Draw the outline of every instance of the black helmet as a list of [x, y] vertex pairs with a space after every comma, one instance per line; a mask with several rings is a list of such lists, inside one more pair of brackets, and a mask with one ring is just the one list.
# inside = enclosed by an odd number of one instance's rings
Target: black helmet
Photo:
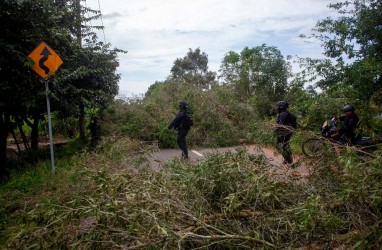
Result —
[[354, 112], [355, 108], [351, 105], [345, 105], [343, 108], [343, 112]]
[[187, 109], [188, 107], [188, 103], [183, 101], [179, 103], [179, 107], [182, 109]]
[[285, 101], [278, 101], [277, 104], [278, 107], [284, 109], [288, 108], [289, 106], [289, 104]]

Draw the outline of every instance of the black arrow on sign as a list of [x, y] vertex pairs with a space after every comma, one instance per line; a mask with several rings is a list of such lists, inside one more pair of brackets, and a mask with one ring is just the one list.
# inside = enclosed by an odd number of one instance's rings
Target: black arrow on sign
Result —
[[45, 71], [45, 74], [48, 74], [50, 70], [47, 66], [44, 65], [44, 62], [48, 60], [49, 55], [51, 55], [51, 54], [47, 48], [45, 46], [40, 55], [44, 55], [43, 56], [39, 61], [39, 65], [41, 69]]

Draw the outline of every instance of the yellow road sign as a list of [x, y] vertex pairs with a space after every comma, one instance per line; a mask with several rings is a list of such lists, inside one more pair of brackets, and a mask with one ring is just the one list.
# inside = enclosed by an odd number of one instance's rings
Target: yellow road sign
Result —
[[45, 78], [49, 76], [55, 72], [63, 62], [53, 49], [50, 48], [46, 43], [42, 42], [39, 46], [37, 46], [35, 50], [27, 56], [30, 58], [35, 62], [33, 66], [32, 67], [33, 70], [43, 78]]

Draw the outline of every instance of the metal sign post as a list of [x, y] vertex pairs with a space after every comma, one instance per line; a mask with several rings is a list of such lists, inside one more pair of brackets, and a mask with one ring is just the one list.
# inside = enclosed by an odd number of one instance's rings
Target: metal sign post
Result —
[[50, 101], [48, 93], [49, 93], [49, 84], [47, 78], [45, 81], [46, 93], [46, 97], [48, 116], [48, 124], [49, 130], [50, 146], [51, 164], [51, 170], [54, 175], [55, 172], [55, 165], [54, 158], [52, 132], [51, 118], [50, 107]]
[[63, 63], [61, 59], [46, 43], [42, 42], [39, 46], [37, 46], [33, 52], [27, 56], [35, 62], [32, 68], [35, 72], [45, 79], [46, 96], [48, 116], [49, 133], [50, 141], [51, 168], [52, 173], [54, 174], [55, 170], [53, 147], [52, 127], [51, 122], [50, 104], [49, 95], [49, 86], [48, 77], [55, 72], [62, 63]]

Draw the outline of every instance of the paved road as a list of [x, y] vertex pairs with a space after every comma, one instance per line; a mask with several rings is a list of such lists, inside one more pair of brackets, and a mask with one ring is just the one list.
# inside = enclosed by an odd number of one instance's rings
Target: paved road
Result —
[[[217, 152], [222, 153], [230, 151], [235, 152], [237, 148], [241, 147], [245, 147], [249, 154], [264, 154], [268, 159], [273, 166], [275, 170], [278, 174], [282, 174], [289, 169], [282, 163], [283, 161], [282, 156], [276, 152], [273, 148], [267, 148], [265, 147], [261, 148], [255, 145], [246, 145], [242, 146], [211, 149], [189, 149], [189, 161], [194, 162], [200, 161], [210, 154], [217, 153]], [[151, 154], [149, 158], [150, 165], [152, 169], [157, 170], [162, 166], [168, 161], [174, 158], [181, 156], [181, 151], [178, 149], [162, 149], [158, 151]], [[302, 160], [296, 155], [295, 160], [300, 164], [292, 171], [302, 176], [308, 175], [309, 173], [306, 167], [302, 164]]]

